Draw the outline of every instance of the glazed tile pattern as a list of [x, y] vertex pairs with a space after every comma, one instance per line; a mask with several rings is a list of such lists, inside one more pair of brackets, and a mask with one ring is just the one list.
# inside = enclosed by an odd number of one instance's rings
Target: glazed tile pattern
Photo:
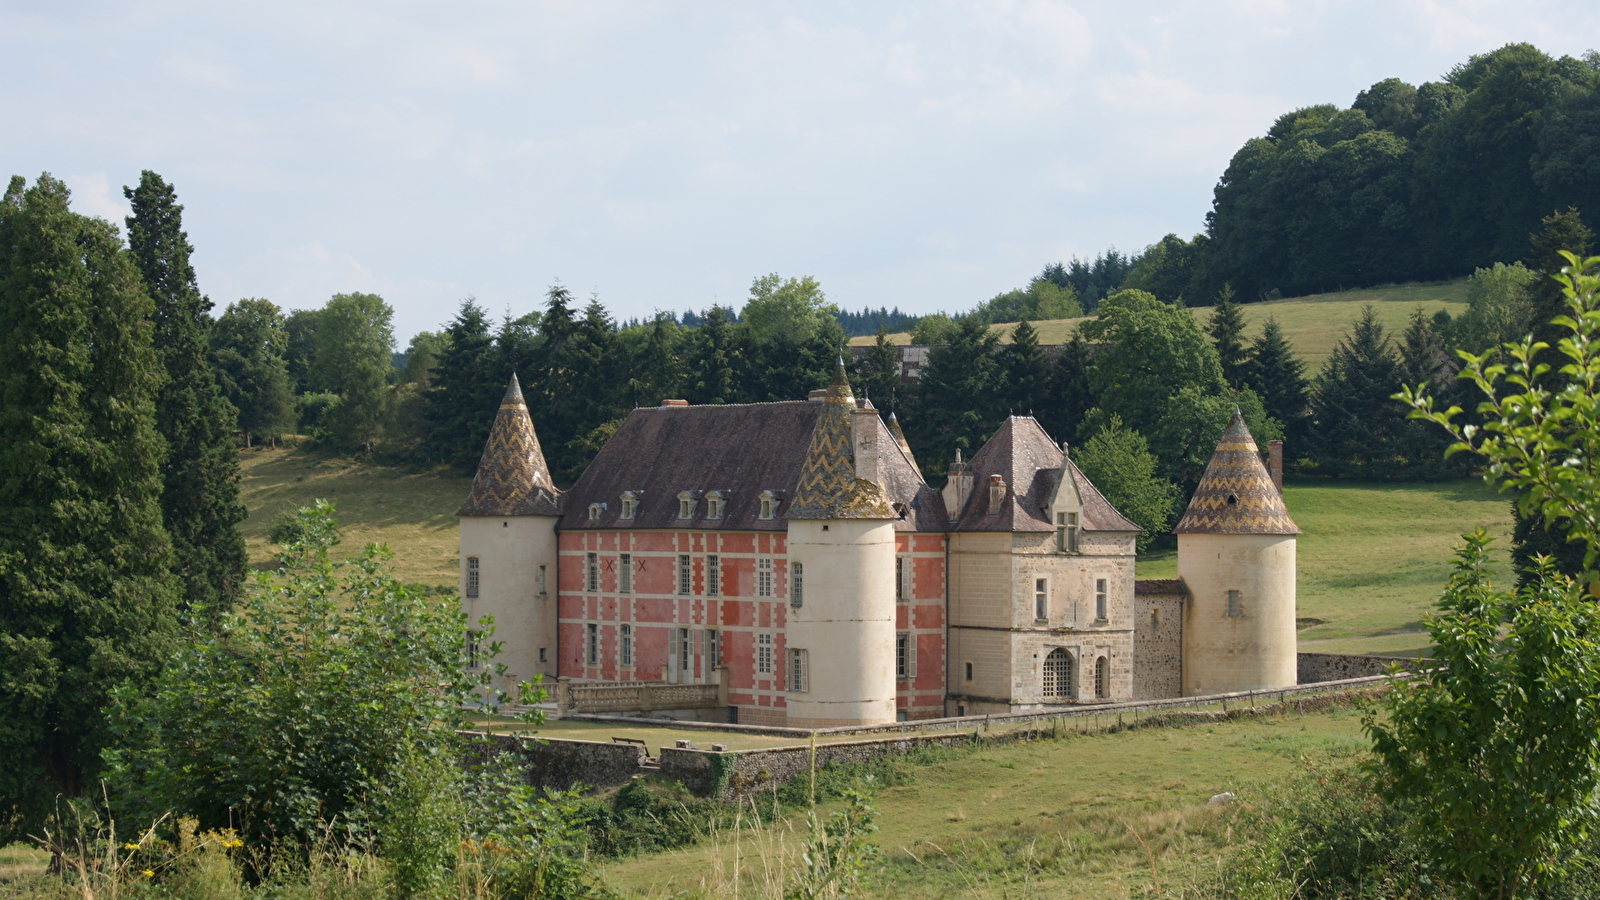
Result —
[[513, 374], [500, 406], [467, 500], [457, 512], [458, 516], [556, 516], [560, 514], [560, 492], [553, 486], [517, 377]]
[[1288, 514], [1280, 492], [1273, 484], [1254, 441], [1237, 408], [1183, 516], [1173, 531], [1177, 534], [1298, 534], [1299, 530]]
[[823, 408], [814, 429], [792, 502], [786, 514], [789, 519], [893, 519], [898, 518], [881, 486], [857, 477], [852, 422], [856, 406], [841, 363], [837, 368], [822, 404]]

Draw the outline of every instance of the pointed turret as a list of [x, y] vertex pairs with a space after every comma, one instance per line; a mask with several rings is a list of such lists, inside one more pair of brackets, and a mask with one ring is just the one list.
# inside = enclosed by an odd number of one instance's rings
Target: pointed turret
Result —
[[559, 516], [560, 493], [553, 484], [516, 376], [513, 373], [501, 403], [466, 501], [458, 511], [457, 516]]
[[1174, 529], [1175, 534], [1236, 534], [1295, 535], [1299, 530], [1289, 516], [1281, 495], [1261, 458], [1259, 450], [1237, 407], [1183, 516]]
[[917, 463], [895, 413], [891, 412], [887, 421], [887, 428], [895, 443], [915, 470], [921, 475], [920, 467]]
[[886, 494], [876, 479], [876, 448], [871, 446], [871, 435], [854, 421], [858, 412], [875, 420], [877, 415], [872, 410], [858, 410], [840, 357], [823, 401], [823, 409], [816, 424], [791, 504], [786, 514], [791, 519], [894, 519], [896, 515]]

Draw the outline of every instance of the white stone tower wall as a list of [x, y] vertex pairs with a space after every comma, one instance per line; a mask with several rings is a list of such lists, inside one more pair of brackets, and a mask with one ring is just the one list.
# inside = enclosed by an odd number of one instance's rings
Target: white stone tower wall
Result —
[[[1297, 683], [1296, 586], [1296, 538], [1290, 534], [1178, 534], [1178, 575], [1186, 583], [1191, 598], [1184, 618], [1182, 659], [1184, 696], [1292, 686]], [[1231, 589], [1239, 591], [1239, 616], [1228, 616], [1228, 593]]]
[[[460, 598], [472, 629], [483, 616], [494, 616], [495, 635], [482, 643], [486, 653], [489, 640], [503, 643], [501, 654], [487, 663], [504, 663], [508, 668], [507, 677], [494, 686], [514, 694], [516, 685], [542, 673], [546, 684], [553, 684], [556, 674], [557, 598], [556, 594], [557, 552], [556, 518], [551, 516], [460, 517]], [[479, 597], [468, 597], [468, 560], [474, 556], [479, 560]], [[542, 592], [539, 580], [540, 565], [545, 567], [545, 586]], [[539, 662], [539, 649], [545, 649], [545, 662]]]
[[818, 520], [792, 519], [788, 524], [787, 546], [790, 564], [804, 564], [803, 605], [787, 611], [786, 648], [807, 651], [809, 674], [808, 690], [789, 692], [787, 703], [788, 724], [797, 727], [824, 727], [892, 722], [896, 718], [895, 533], [891, 520]]

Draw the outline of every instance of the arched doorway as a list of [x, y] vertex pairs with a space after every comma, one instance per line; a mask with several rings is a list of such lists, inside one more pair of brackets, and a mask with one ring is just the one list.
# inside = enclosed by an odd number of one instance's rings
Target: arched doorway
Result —
[[1048, 653], [1044, 661], [1043, 674], [1043, 696], [1047, 698], [1060, 699], [1072, 699], [1075, 694], [1072, 681], [1072, 657], [1065, 649], [1055, 648]]

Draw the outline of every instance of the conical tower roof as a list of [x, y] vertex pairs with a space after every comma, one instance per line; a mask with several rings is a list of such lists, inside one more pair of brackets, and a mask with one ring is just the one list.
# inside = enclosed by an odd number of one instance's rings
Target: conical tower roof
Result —
[[887, 422], [887, 429], [902, 453], [919, 475], [921, 474], [920, 467], [915, 460], [908, 442], [894, 412], [890, 412]]
[[789, 519], [893, 519], [897, 517], [881, 485], [856, 477], [853, 417], [856, 405], [840, 358], [826, 394], [797, 483], [794, 497], [786, 513]]
[[457, 512], [457, 516], [555, 516], [560, 514], [560, 493], [553, 484], [516, 376], [513, 373], [501, 403], [466, 502]]
[[1235, 409], [1228, 426], [1182, 518], [1174, 529], [1175, 534], [1298, 534], [1299, 530], [1288, 514], [1280, 493], [1261, 460], [1259, 450], [1239, 411]]

